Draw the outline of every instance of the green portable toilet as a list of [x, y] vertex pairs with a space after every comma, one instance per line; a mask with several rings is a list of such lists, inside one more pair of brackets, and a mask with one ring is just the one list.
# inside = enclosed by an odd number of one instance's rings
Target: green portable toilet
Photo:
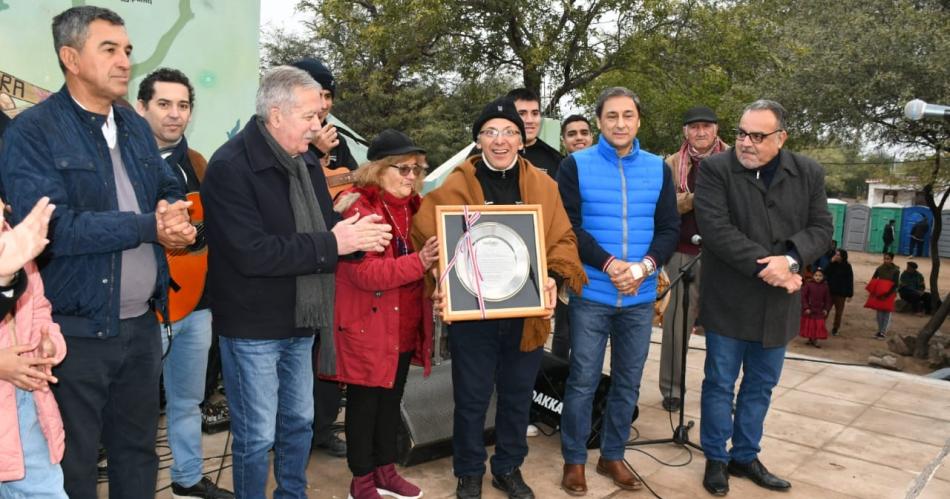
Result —
[[883, 236], [884, 228], [890, 220], [895, 220], [894, 235], [895, 239], [890, 251], [896, 253], [898, 249], [901, 219], [902, 206], [894, 203], [884, 203], [872, 207], [871, 212], [867, 251], [871, 253], [879, 253], [883, 252]]
[[833, 226], [833, 232], [832, 237], [837, 243], [839, 247], [843, 247], [843, 241], [845, 217], [847, 203], [841, 200], [833, 198], [829, 198], [827, 201], [828, 209], [832, 216]]

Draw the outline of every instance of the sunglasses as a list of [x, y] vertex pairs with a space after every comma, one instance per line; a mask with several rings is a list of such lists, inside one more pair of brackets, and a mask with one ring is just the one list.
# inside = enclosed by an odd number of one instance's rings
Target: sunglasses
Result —
[[407, 177], [411, 172], [417, 177], [423, 174], [427, 171], [425, 167], [418, 165], [410, 166], [406, 165], [402, 165], [390, 164], [389, 167], [397, 169], [401, 177]]

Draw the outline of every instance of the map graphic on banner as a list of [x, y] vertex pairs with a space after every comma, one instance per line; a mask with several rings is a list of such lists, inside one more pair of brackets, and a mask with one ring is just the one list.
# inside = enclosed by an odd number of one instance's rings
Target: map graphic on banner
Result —
[[259, 76], [259, 0], [100, 0], [93, 2], [78, 0], [0, 0], [0, 110], [11, 118], [62, 88], [63, 79], [54, 50], [50, 25], [55, 15], [73, 6], [89, 4], [112, 9], [124, 19], [132, 46], [132, 74], [126, 100], [134, 103], [140, 81], [149, 73], [161, 67], [177, 68], [188, 76], [195, 90], [195, 108], [187, 133], [189, 145], [208, 157], [232, 135], [240, 129], [254, 112], [254, 102]]

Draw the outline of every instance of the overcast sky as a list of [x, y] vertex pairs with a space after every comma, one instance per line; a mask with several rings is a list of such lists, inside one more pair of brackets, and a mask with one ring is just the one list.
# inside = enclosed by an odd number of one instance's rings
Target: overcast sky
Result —
[[295, 7], [299, 0], [261, 0], [261, 10], [260, 14], [262, 30], [269, 30], [279, 26], [288, 31], [298, 31], [301, 27], [300, 22], [305, 18], [297, 13]]

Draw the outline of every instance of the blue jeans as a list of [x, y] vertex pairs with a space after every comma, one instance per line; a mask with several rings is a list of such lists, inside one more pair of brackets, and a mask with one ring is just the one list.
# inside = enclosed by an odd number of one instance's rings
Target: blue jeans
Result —
[[565, 392], [561, 426], [562, 454], [566, 464], [582, 464], [587, 462], [587, 442], [591, 429], [592, 401], [602, 373], [607, 339], [611, 340], [611, 381], [604, 415], [600, 446], [602, 458], [609, 460], [623, 459], [630, 430], [633, 412], [637, 404], [643, 368], [649, 349], [653, 315], [653, 303], [648, 303], [624, 307], [607, 306], [572, 295], [570, 305], [571, 343], [570, 369]]
[[41, 429], [32, 393], [16, 388], [15, 392], [20, 441], [23, 454], [25, 473], [24, 478], [14, 481], [0, 482], [0, 499], [19, 499], [23, 498], [50, 499], [68, 499], [64, 489], [64, 480], [62, 470], [59, 464], [51, 464], [49, 454], [47, 441]]
[[269, 449], [274, 448], [274, 474], [277, 485], [273, 498], [306, 498], [306, 470], [312, 438], [313, 406], [313, 374], [311, 362], [312, 337], [299, 337], [276, 340], [245, 339], [220, 336], [220, 345], [224, 381], [231, 418], [233, 466], [233, 481], [236, 498], [264, 498], [268, 475]]
[[163, 352], [168, 351], [163, 368], [163, 378], [166, 397], [166, 413], [169, 443], [174, 460], [170, 473], [173, 482], [186, 487], [196, 485], [202, 476], [203, 466], [201, 416], [199, 405], [203, 401], [209, 349], [212, 341], [211, 314], [209, 309], [195, 310], [182, 319], [172, 324], [172, 339], [170, 352], [167, 336], [163, 335]]
[[[769, 407], [772, 390], [779, 380], [784, 362], [785, 347], [763, 348], [761, 343], [735, 339], [707, 330], [705, 334], [707, 349], [701, 399], [701, 444], [707, 459], [727, 462], [731, 459], [741, 463], [747, 463], [755, 459], [759, 453], [764, 421]], [[741, 365], [743, 372], [743, 378], [736, 402], [734, 418], [732, 412], [734, 387]], [[732, 438], [732, 449], [727, 453], [726, 442]]]

